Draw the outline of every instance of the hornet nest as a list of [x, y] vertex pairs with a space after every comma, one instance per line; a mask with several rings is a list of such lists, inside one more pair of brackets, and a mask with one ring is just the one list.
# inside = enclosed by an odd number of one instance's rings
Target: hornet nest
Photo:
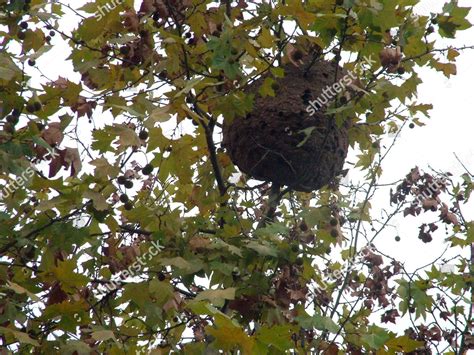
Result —
[[227, 150], [233, 162], [245, 173], [258, 180], [269, 181], [281, 185], [286, 185], [294, 190], [306, 192], [319, 189], [333, 180], [341, 171], [348, 152], [348, 135], [349, 123], [338, 126], [333, 117], [324, 113], [331, 100], [312, 115], [307, 112], [309, 102], [322, 98], [324, 101], [323, 90], [327, 87], [332, 87], [336, 76], [338, 81], [347, 73], [334, 62], [319, 60], [308, 68], [309, 56], [303, 59], [304, 65], [296, 66], [291, 63], [284, 65], [285, 77], [276, 80], [275, 97], [258, 95], [258, 91], [264, 80], [264, 76], [249, 85], [244, 91], [248, 94], [256, 94], [252, 112], [245, 117], [237, 117], [230, 123], [224, 123], [223, 134], [223, 145]]

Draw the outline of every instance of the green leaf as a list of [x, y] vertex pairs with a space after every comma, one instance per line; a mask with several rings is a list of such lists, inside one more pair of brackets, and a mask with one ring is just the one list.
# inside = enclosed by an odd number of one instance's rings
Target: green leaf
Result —
[[197, 302], [203, 300], [208, 300], [214, 303], [222, 303], [223, 300], [231, 300], [235, 299], [235, 296], [236, 288], [226, 288], [228, 289], [218, 290], [209, 290], [203, 291], [198, 294], [194, 300], [195, 301]]
[[408, 353], [414, 351], [419, 348], [421, 348], [424, 346], [424, 342], [420, 341], [416, 341], [412, 339], [408, 336], [403, 336], [391, 339], [384, 344], [390, 349], [394, 350], [398, 352]]
[[93, 338], [98, 341], [105, 341], [110, 339], [115, 340], [116, 340], [115, 336], [113, 331], [109, 330], [98, 330], [91, 333], [92, 338]]
[[373, 326], [369, 328], [370, 333], [361, 336], [362, 341], [368, 344], [370, 348], [374, 349], [378, 349], [382, 348], [387, 341], [391, 338], [387, 331], [384, 329], [374, 326]]
[[30, 337], [27, 333], [25, 333], [8, 328], [4, 327], [0, 327], [0, 333], [7, 334], [9, 333], [13, 335], [20, 343], [25, 344], [29, 344], [35, 346], [39, 346], [39, 343], [35, 340]]

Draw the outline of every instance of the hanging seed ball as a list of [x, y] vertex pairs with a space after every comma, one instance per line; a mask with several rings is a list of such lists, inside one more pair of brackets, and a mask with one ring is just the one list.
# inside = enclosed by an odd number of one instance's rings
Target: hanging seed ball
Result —
[[[262, 180], [288, 186], [294, 190], [306, 192], [317, 190], [331, 182], [342, 170], [348, 150], [348, 123], [336, 124], [334, 118], [324, 113], [326, 109], [337, 96], [329, 94], [327, 88], [332, 88], [337, 75], [337, 83], [347, 73], [335, 63], [322, 60], [317, 61], [307, 70], [311, 58], [305, 57], [299, 67], [291, 63], [285, 65], [285, 78], [275, 79], [280, 89], [275, 97], [258, 95], [258, 91], [266, 77], [258, 79], [246, 88], [246, 94], [255, 94], [253, 111], [245, 117], [237, 117], [231, 122], [224, 122], [223, 135], [223, 144], [235, 165], [243, 172], [258, 180]], [[315, 113], [311, 115], [310, 103], [319, 98], [321, 105], [315, 102]]]

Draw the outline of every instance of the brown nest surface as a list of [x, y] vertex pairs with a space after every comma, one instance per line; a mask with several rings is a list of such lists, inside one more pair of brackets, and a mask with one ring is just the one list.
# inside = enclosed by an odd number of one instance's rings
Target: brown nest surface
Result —
[[[223, 135], [223, 145], [227, 150], [233, 162], [240, 170], [258, 180], [270, 181], [280, 185], [285, 185], [295, 190], [307, 192], [319, 189], [330, 182], [341, 172], [348, 150], [348, 125], [344, 124], [339, 128], [333, 117], [324, 113], [326, 107], [321, 107], [312, 117], [307, 111], [309, 102], [322, 97], [322, 91], [327, 87], [332, 87], [335, 81], [337, 64], [321, 60], [315, 62], [308, 71], [307, 58], [304, 65], [297, 66], [291, 63], [284, 66], [286, 76], [277, 80], [276, 97], [258, 95], [258, 90], [266, 77], [261, 78], [247, 87], [246, 93], [255, 93], [254, 110], [246, 117], [237, 117], [229, 124], [224, 124]], [[345, 73], [342, 68], [337, 68], [337, 80], [339, 81]]]

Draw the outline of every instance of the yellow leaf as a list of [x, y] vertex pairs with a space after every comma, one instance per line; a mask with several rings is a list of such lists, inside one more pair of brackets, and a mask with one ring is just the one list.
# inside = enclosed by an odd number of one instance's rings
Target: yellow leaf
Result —
[[309, 12], [304, 8], [302, 2], [299, 0], [288, 0], [285, 7], [281, 8], [278, 12], [282, 15], [291, 15], [294, 19], [298, 21], [302, 28], [307, 29], [312, 24], [313, 24], [316, 19], [316, 15]]
[[228, 289], [218, 290], [207, 290], [199, 293], [195, 299], [196, 302], [202, 300], [209, 300], [213, 302], [223, 301], [224, 299], [233, 300], [235, 297], [236, 288], [226, 288]]
[[216, 328], [212, 327], [206, 327], [206, 333], [215, 337], [213, 344], [218, 350], [231, 351], [232, 349], [239, 348], [243, 351], [243, 354], [252, 354], [252, 350], [254, 345], [254, 340], [245, 333], [239, 326], [235, 324], [227, 317], [216, 313], [215, 320], [215, 324]]
[[450, 61], [454, 61], [456, 57], [457, 57], [461, 54], [459, 52], [454, 49], [450, 48], [448, 51], [447, 57]]
[[422, 347], [424, 343], [419, 341], [416, 341], [412, 339], [407, 336], [402, 336], [390, 340], [385, 343], [385, 345], [391, 349], [395, 350], [398, 352], [408, 353], [413, 351], [420, 347]]
[[455, 64], [451, 63], [442, 63], [434, 61], [433, 64], [433, 66], [436, 70], [441, 71], [442, 71], [445, 76], [449, 78], [452, 75], [456, 75], [457, 73], [457, 68]]
[[271, 33], [269, 29], [265, 27], [262, 27], [262, 29], [260, 35], [257, 40], [260, 45], [264, 48], [269, 48], [273, 47], [274, 42], [274, 38]]

